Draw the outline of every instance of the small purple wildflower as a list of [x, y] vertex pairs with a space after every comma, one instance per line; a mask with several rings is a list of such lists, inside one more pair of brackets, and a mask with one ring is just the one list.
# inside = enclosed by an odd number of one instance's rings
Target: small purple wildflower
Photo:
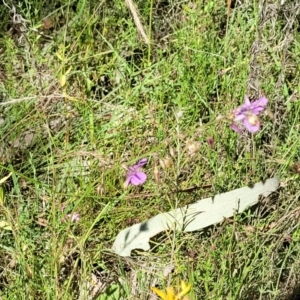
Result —
[[136, 186], [141, 185], [146, 181], [147, 177], [147, 175], [139, 169], [147, 163], [147, 159], [146, 158], [142, 158], [138, 163], [133, 166], [129, 166], [127, 170], [127, 177], [125, 182], [125, 186], [127, 186], [130, 184], [134, 185]]
[[67, 213], [66, 218], [71, 220], [71, 222], [78, 222], [80, 219], [80, 215], [77, 213], [75, 212], [71, 214], [68, 214]]
[[207, 137], [207, 139], [206, 140], [211, 149], [214, 149], [214, 141], [213, 137]]
[[[262, 97], [255, 101], [251, 103], [248, 97], [249, 96], [245, 96], [245, 103], [236, 109], [234, 111], [235, 118], [235, 122], [237, 122], [242, 121], [244, 126], [249, 132], [253, 133], [257, 132], [260, 128], [260, 121], [258, 117], [259, 114], [264, 111], [267, 105], [268, 101], [267, 97]], [[234, 123], [230, 125], [231, 128], [238, 133], [241, 133], [241, 129], [235, 124]]]

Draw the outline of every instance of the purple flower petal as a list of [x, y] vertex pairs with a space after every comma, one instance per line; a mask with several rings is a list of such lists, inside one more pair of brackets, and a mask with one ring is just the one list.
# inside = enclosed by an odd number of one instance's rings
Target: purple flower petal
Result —
[[242, 131], [236, 124], [232, 123], [233, 124], [230, 124], [231, 129], [232, 129], [239, 134], [243, 133], [242, 132]]
[[245, 114], [238, 114], [240, 115], [236, 115], [235, 120], [236, 121], [241, 121], [246, 117]]
[[248, 118], [245, 118], [243, 121], [244, 125], [249, 132], [253, 133], [257, 132], [260, 128], [260, 122], [258, 121], [254, 124], [250, 123]]
[[245, 104], [243, 106], [248, 107], [252, 104], [251, 103], [248, 96], [246, 94], [245, 96]]
[[254, 107], [256, 108], [251, 109], [251, 114], [255, 115], [259, 115], [265, 108], [261, 107]]
[[266, 97], [262, 97], [257, 100], [253, 102], [252, 101], [251, 107], [260, 107], [264, 109], [266, 107], [268, 103], [268, 99]]
[[80, 216], [79, 214], [75, 212], [76, 213], [68, 214], [67, 213], [66, 218], [71, 220], [71, 222], [78, 222], [80, 220]]
[[147, 158], [145, 158], [141, 159], [136, 165], [133, 166], [136, 167], [140, 167], [144, 166], [147, 162]]
[[136, 172], [136, 173], [131, 175], [130, 177], [130, 181], [129, 182], [134, 185], [136, 186], [139, 185], [143, 184], [146, 180], [147, 179], [147, 175], [143, 172]]

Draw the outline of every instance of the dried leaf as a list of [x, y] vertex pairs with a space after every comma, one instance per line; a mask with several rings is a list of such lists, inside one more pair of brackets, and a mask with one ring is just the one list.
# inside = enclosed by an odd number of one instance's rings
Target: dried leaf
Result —
[[300, 163], [298, 162], [299, 163], [295, 163], [292, 167], [292, 169], [295, 173], [300, 174]]
[[154, 178], [156, 183], [159, 184], [161, 182], [159, 174], [159, 171], [157, 166], [155, 163], [154, 170]]
[[10, 269], [14, 269], [17, 264], [16, 260], [14, 259], [13, 259], [9, 262], [8, 266]]
[[66, 76], [67, 75], [63, 74], [60, 79], [60, 86], [63, 87], [65, 86], [66, 82]]
[[37, 224], [43, 227], [47, 227], [48, 225], [48, 220], [47, 220], [43, 218], [38, 218], [38, 220], [36, 222]]
[[26, 149], [27, 148], [31, 145], [34, 139], [34, 133], [29, 131], [26, 131], [22, 133], [19, 138], [18, 138], [12, 142], [12, 146], [16, 148]]
[[162, 169], [166, 170], [164, 169], [169, 169], [173, 167], [173, 161], [171, 157], [170, 156], [166, 156], [164, 159], [160, 159], [159, 161], [162, 168]]
[[2, 221], [4, 220], [0, 221], [0, 228], [6, 230], [12, 231], [12, 228], [10, 224], [6, 221]]
[[32, 278], [33, 274], [33, 272], [30, 266], [28, 265], [30, 264], [25, 264], [26, 275], [30, 278]]
[[54, 28], [54, 22], [52, 18], [46, 18], [43, 20], [42, 27], [43, 28], [47, 30], [53, 28]]
[[1, 179], [0, 180], [0, 185], [7, 181], [7, 179], [9, 179], [12, 174], [12, 172], [9, 173], [9, 174]]
[[104, 291], [107, 286], [107, 283], [103, 281], [101, 281], [99, 277], [98, 279], [96, 275], [92, 273], [91, 278], [91, 285], [90, 289], [91, 289], [90, 295], [92, 299], [95, 299], [100, 293]]
[[5, 202], [5, 195], [4, 190], [0, 185], [0, 206], [3, 206]]
[[172, 273], [175, 267], [172, 263], [171, 265], [166, 266], [163, 271], [164, 278], [165, 277], [166, 277], [171, 273]]
[[173, 148], [173, 147], [170, 146], [169, 148], [169, 152], [171, 157], [176, 158], [175, 152]]
[[186, 144], [186, 150], [189, 155], [192, 156], [196, 155], [199, 152], [201, 145], [199, 142], [195, 141], [188, 141]]

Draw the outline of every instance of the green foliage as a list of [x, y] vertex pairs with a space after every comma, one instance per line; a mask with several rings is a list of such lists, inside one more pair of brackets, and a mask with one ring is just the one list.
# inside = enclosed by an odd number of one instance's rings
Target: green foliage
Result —
[[[299, 161], [299, 64], [299, 5], [288, 1], [285, 5], [258, 5], [250, 1], [237, 2], [228, 15], [223, 1], [134, 1], [152, 45], [145, 44], [124, 1], [82, 1], [58, 0], [49, 2], [24, 0], [15, 5], [15, 12], [2, 4], [1, 10], [0, 73], [0, 180], [12, 172], [12, 176], [0, 185], [0, 298], [6, 299], [148, 299], [151, 285], [158, 285], [162, 290], [183, 280], [194, 283], [190, 299], [288, 299], [299, 280], [299, 174], [292, 173], [291, 165]], [[282, 179], [282, 190], [256, 208], [203, 232], [190, 234], [169, 233], [153, 238], [153, 247], [149, 253], [136, 252], [139, 258], [121, 259], [109, 251], [115, 236], [121, 229], [149, 218], [160, 212], [270, 177], [276, 174]], [[269, 100], [269, 116], [263, 116], [262, 130], [256, 135], [238, 135], [230, 129], [224, 117], [242, 103], [246, 92], [253, 99], [265, 93]], [[125, 171], [123, 165], [132, 165], [142, 157], [149, 158], [145, 170], [149, 178], [143, 186], [124, 189]], [[72, 222], [65, 216], [76, 212], [80, 214], [79, 222]], [[163, 276], [166, 265], [174, 265], [174, 272]], [[208, 137], [214, 137], [214, 150], [205, 142]], [[193, 143], [197, 150], [192, 156], [187, 149]], [[170, 162], [166, 168], [163, 163], [166, 159]]]

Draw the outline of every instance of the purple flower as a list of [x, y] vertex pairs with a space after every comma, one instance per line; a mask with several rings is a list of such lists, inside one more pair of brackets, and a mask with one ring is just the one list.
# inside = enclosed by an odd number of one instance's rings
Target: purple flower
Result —
[[146, 181], [147, 177], [147, 175], [139, 169], [147, 163], [147, 159], [146, 158], [142, 158], [138, 163], [133, 166], [128, 167], [127, 172], [127, 177], [125, 182], [125, 186], [127, 186], [130, 184], [134, 185], [136, 186], [141, 185]]
[[75, 212], [71, 214], [67, 214], [66, 217], [66, 218], [71, 220], [71, 222], [78, 222], [80, 218], [80, 215], [77, 213]]
[[[245, 103], [236, 109], [234, 111], [235, 118], [235, 122], [239, 122], [242, 121], [244, 126], [249, 132], [253, 133], [257, 132], [260, 128], [260, 121], [258, 117], [258, 115], [262, 112], [263, 112], [267, 105], [268, 101], [266, 97], [262, 97], [255, 101], [251, 103], [248, 97], [249, 96], [245, 96]], [[241, 132], [240, 128], [234, 123], [230, 125], [230, 126], [233, 130], [239, 133], [241, 133]]]
[[214, 149], [214, 141], [213, 137], [208, 137], [206, 140], [211, 149]]

